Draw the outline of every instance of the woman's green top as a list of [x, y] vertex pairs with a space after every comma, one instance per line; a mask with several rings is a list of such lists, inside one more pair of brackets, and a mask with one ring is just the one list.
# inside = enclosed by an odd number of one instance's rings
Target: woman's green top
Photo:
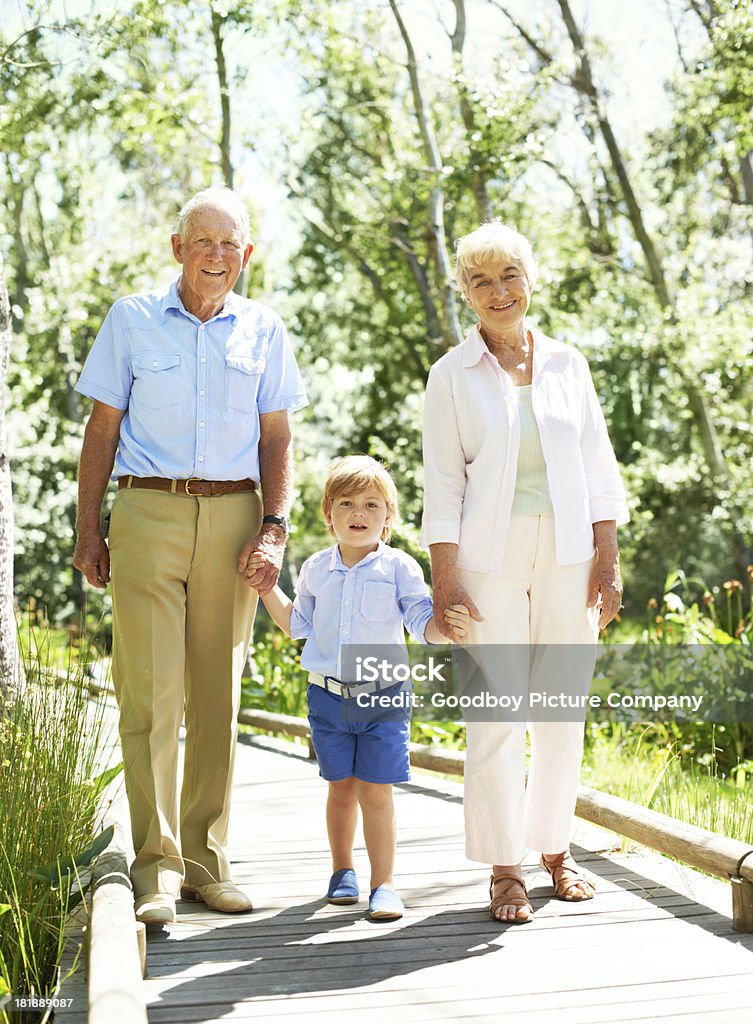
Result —
[[520, 445], [518, 458], [516, 482], [511, 514], [522, 516], [553, 515], [553, 509], [550, 497], [545, 463], [538, 428], [532, 407], [532, 385], [515, 387], [520, 423]]

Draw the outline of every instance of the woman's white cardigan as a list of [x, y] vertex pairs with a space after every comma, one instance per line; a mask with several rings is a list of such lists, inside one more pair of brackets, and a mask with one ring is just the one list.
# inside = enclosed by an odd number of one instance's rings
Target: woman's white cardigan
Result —
[[[491, 354], [476, 326], [464, 342], [439, 359], [431, 368], [426, 389], [423, 436], [425, 489], [422, 541], [424, 546], [444, 542], [458, 544], [458, 567], [474, 571], [495, 573], [501, 569], [514, 494], [520, 437], [520, 426], [513, 383]], [[533, 329], [532, 404], [541, 439], [554, 515], [557, 562], [562, 565], [588, 561], [594, 553], [592, 523], [608, 519], [625, 524], [629, 517], [623, 484], [585, 356], [572, 347], [554, 340]]]

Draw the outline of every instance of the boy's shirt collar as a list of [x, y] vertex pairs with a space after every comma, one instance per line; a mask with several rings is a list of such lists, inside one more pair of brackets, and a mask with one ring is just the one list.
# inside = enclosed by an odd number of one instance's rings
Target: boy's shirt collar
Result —
[[355, 569], [367, 564], [383, 554], [387, 547], [384, 542], [380, 541], [376, 550], [367, 554], [353, 566], [349, 567], [344, 565], [339, 549], [339, 545], [335, 544], [331, 550], [331, 555], [329, 563], [329, 571], [339, 570], [347, 572], [351, 569]]

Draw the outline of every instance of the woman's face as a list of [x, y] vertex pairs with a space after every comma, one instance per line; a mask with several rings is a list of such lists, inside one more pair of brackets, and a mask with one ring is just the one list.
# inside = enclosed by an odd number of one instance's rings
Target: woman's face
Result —
[[479, 318], [481, 327], [492, 334], [507, 334], [523, 322], [530, 304], [531, 288], [521, 264], [503, 261], [483, 265], [474, 268], [470, 275], [467, 288], [467, 295], [469, 303]]

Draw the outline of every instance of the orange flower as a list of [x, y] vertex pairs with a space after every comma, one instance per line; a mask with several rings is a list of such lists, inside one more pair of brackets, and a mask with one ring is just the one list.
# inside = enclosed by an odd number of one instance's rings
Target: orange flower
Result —
[[739, 580], [733, 579], [724, 582], [723, 586], [725, 590], [732, 594], [742, 589], [742, 584]]

